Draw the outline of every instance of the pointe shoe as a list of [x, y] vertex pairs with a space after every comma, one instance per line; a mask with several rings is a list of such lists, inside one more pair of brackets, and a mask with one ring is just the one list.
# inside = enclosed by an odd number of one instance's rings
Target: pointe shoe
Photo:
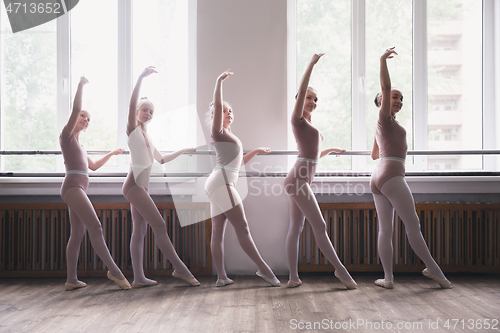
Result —
[[234, 283], [234, 281], [228, 278], [226, 279], [218, 279], [216, 282], [216, 287], [223, 287], [227, 285], [230, 285]]
[[273, 278], [269, 278], [264, 275], [259, 271], [257, 271], [256, 274], [258, 276], [270, 284], [274, 287], [280, 287], [281, 285], [280, 281], [274, 276]]
[[142, 283], [134, 281], [132, 283], [132, 288], [136, 288], [135, 289], [139, 288], [152, 286], [157, 285], [157, 281], [153, 280], [151, 280], [145, 283]]
[[174, 270], [171, 275], [175, 278], [181, 279], [183, 280], [192, 286], [200, 286], [200, 282], [195, 278], [193, 277], [189, 278], [178, 273]]
[[78, 281], [80, 282], [76, 284], [66, 283], [65, 284], [65, 291], [68, 291], [76, 289], [83, 288], [87, 286], [88, 285], [84, 282]]
[[131, 286], [127, 279], [120, 280], [117, 278], [111, 275], [111, 274], [108, 270], [107, 274], [107, 278], [111, 280], [117, 284], [120, 288], [126, 290], [131, 289]]
[[394, 287], [394, 282], [392, 281], [385, 281], [385, 279], [378, 279], [375, 281], [375, 285], [388, 289], [393, 289]]
[[287, 283], [287, 288], [294, 288], [299, 287], [302, 283], [302, 281], [296, 282], [292, 280], [289, 280]]
[[430, 278], [439, 283], [440, 287], [444, 289], [451, 289], [452, 287], [452, 283], [447, 279], [446, 278], [444, 279], [439, 278], [432, 274], [425, 268], [422, 272], [423, 275]]
[[346, 288], [350, 290], [358, 288], [357, 287], [357, 283], [352, 279], [349, 281], [342, 279], [337, 273], [337, 271], [335, 271], [334, 275], [343, 283]]

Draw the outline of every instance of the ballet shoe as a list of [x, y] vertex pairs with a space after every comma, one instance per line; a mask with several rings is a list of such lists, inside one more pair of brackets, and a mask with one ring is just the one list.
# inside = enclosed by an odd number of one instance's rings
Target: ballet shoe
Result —
[[394, 287], [394, 282], [392, 281], [385, 281], [385, 279], [378, 279], [375, 281], [375, 285], [388, 289], [393, 289]]
[[200, 286], [200, 282], [195, 278], [193, 277], [189, 278], [178, 273], [174, 270], [171, 275], [175, 278], [181, 279], [183, 280], [192, 286]]
[[144, 283], [142, 283], [134, 281], [132, 283], [132, 288], [140, 288], [152, 286], [157, 285], [157, 281], [153, 280], [149, 280], [148, 282]]
[[264, 275], [259, 271], [257, 271], [256, 274], [258, 276], [270, 284], [274, 287], [280, 287], [281, 285], [280, 281], [279, 281], [275, 275], [273, 278], [269, 278]]
[[448, 279], [444, 278], [444, 279], [436, 277], [436, 276], [432, 274], [425, 268], [422, 272], [423, 275], [434, 280], [435, 281], [444, 289], [450, 289], [452, 288], [452, 284]]
[[292, 280], [289, 280], [287, 283], [287, 288], [294, 288], [299, 287], [302, 283], [302, 281], [296, 282]]
[[76, 284], [66, 283], [65, 284], [65, 291], [69, 291], [72, 290], [86, 287], [88, 285], [85, 282], [79, 281], [80, 282]]
[[120, 288], [126, 290], [131, 289], [131, 286], [127, 279], [120, 280], [117, 278], [111, 275], [111, 274], [108, 270], [107, 274], [107, 278], [111, 280], [117, 284]]
[[218, 279], [216, 282], [216, 287], [223, 287], [227, 285], [230, 285], [234, 283], [234, 281], [228, 278], [226, 279]]
[[352, 279], [349, 281], [342, 279], [337, 273], [337, 271], [335, 271], [334, 275], [338, 278], [345, 287], [350, 290], [358, 288], [357, 287], [357, 283]]

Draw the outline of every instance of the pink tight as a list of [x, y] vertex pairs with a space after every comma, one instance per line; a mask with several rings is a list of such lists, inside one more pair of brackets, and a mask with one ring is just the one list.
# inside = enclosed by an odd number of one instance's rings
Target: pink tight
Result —
[[[237, 191], [233, 186], [228, 185], [219, 187], [212, 192], [209, 197], [211, 204], [212, 216], [214, 213], [218, 215], [212, 217], [212, 228], [211, 247], [213, 259], [217, 270], [218, 278], [223, 280], [228, 279], [224, 264], [224, 235], [228, 219], [233, 226], [240, 245], [244, 251], [258, 267], [261, 273], [267, 277], [271, 278], [275, 277], [273, 272], [260, 255], [251, 235], [246, 218], [242, 201]], [[240, 203], [235, 206], [227, 210], [227, 199], [229, 191], [235, 203]]]
[[393, 246], [392, 242], [393, 232], [393, 223], [394, 209], [402, 219], [410, 245], [414, 251], [425, 264], [429, 272], [439, 278], [444, 279], [445, 277], [442, 271], [432, 257], [425, 242], [420, 229], [420, 222], [415, 210], [415, 205], [412, 194], [403, 176], [396, 176], [386, 181], [380, 189], [382, 194], [374, 194], [373, 196], [378, 216], [379, 226], [378, 248], [385, 275], [385, 281], [393, 281]]
[[68, 204], [70, 217], [71, 231], [70, 237], [67, 244], [66, 256], [67, 262], [67, 282], [73, 284], [78, 284], [77, 271], [78, 260], [81, 243], [87, 229], [94, 250], [107, 267], [112, 276], [120, 280], [126, 279], [114, 261], [110, 254], [104, 239], [101, 224], [89, 199], [83, 189], [79, 187], [71, 187], [64, 192], [63, 200]]
[[127, 200], [131, 203], [131, 212], [133, 224], [133, 228], [130, 245], [131, 256], [134, 275], [134, 281], [140, 283], [148, 283], [150, 280], [145, 277], [143, 268], [144, 248], [144, 240], [147, 230], [147, 224], [149, 223], [155, 235], [155, 242], [165, 256], [171, 263], [176, 271], [180, 274], [189, 277], [194, 277], [178, 256], [167, 234], [166, 225], [162, 217], [153, 201], [145, 189], [134, 184], [124, 195]]
[[344, 266], [340, 261], [334, 248], [326, 232], [326, 224], [321, 213], [319, 206], [310, 186], [305, 180], [299, 179], [287, 188], [287, 192], [290, 198], [290, 224], [286, 241], [286, 246], [287, 260], [289, 271], [289, 279], [299, 283], [298, 266], [299, 238], [304, 226], [305, 218], [308, 220], [312, 228], [316, 244], [327, 259], [335, 268], [340, 277], [345, 280], [350, 281], [352, 278]]

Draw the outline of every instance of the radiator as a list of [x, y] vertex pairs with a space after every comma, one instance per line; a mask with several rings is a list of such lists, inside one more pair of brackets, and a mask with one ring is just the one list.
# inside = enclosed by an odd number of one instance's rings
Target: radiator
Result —
[[[43, 277], [66, 276], [66, 265], [65, 250], [70, 231], [69, 219], [67, 205], [63, 203], [48, 204], [38, 203], [0, 204], [0, 277]], [[167, 232], [179, 256], [194, 275], [212, 276], [212, 262], [210, 248], [211, 223], [208, 203], [185, 203], [182, 210], [176, 211], [173, 203], [156, 203], [166, 223]], [[132, 225], [130, 213], [130, 205], [126, 203], [95, 203], [94, 207], [101, 222], [106, 243], [114, 260], [126, 275], [132, 275], [132, 271], [129, 247]], [[151, 228], [149, 228], [145, 239], [144, 266], [147, 276], [169, 276], [173, 268], [156, 246]], [[87, 232], [81, 246], [78, 269], [80, 277], [97, 276], [106, 276], [105, 266], [93, 250]], [[179, 218], [184, 219], [196, 219], [201, 222], [184, 227], [180, 227]]]
[[[422, 233], [432, 255], [444, 272], [473, 272], [500, 273], [500, 204], [460, 204], [438, 203], [418, 203], [415, 208], [420, 219]], [[377, 214], [373, 203], [321, 203], [320, 207], [327, 225], [327, 232], [341, 260], [349, 271], [358, 272], [374, 272], [383, 270], [377, 254]], [[394, 272], [419, 272], [425, 268], [423, 263], [412, 250], [405, 234], [404, 224], [395, 213], [393, 242], [394, 250]], [[310, 226], [307, 222], [300, 239], [299, 270], [306, 272], [334, 271], [333, 265], [328, 264], [326, 259], [316, 246]]]

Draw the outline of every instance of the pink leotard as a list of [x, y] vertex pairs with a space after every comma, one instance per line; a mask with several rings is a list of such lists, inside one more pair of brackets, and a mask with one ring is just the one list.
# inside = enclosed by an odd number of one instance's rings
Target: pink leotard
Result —
[[80, 187], [86, 192], [89, 183], [88, 170], [88, 160], [86, 151], [72, 132], [69, 136], [63, 128], [59, 139], [66, 170], [66, 175], [62, 184], [60, 195], [64, 198], [64, 193], [71, 187]]
[[301, 158], [318, 161], [320, 157], [321, 152], [320, 148], [324, 138], [321, 132], [306, 119], [303, 117], [299, 119], [292, 113], [291, 123], [293, 132], [298, 148], [298, 159], [287, 175], [284, 182], [285, 189], [299, 179], [303, 179], [310, 185], [314, 177], [317, 163], [298, 160]]
[[211, 142], [216, 151], [216, 156], [217, 164], [214, 170], [208, 178], [205, 184], [205, 191], [210, 196], [213, 191], [219, 187], [229, 185], [235, 186], [239, 175], [238, 171], [242, 163], [243, 155], [242, 143], [232, 132], [222, 128], [221, 132], [217, 132], [212, 125], [211, 130]]
[[151, 170], [154, 160], [153, 155], [155, 148], [153, 143], [148, 134], [143, 132], [140, 126], [137, 126], [128, 136], [128, 145], [130, 150], [131, 162], [131, 168], [123, 185], [122, 190], [124, 196], [132, 186], [136, 185], [148, 190]]
[[[394, 117], [385, 117], [382, 112], [379, 112], [379, 118], [377, 125], [375, 136], [375, 139], [379, 148], [379, 159], [390, 157], [397, 158], [405, 160], [407, 151], [406, 130], [396, 121]], [[405, 176], [405, 166], [403, 162], [391, 160], [381, 160], [377, 165], [372, 174], [370, 181], [370, 187], [373, 194], [381, 194], [380, 190], [385, 182], [390, 179], [397, 176]]]

